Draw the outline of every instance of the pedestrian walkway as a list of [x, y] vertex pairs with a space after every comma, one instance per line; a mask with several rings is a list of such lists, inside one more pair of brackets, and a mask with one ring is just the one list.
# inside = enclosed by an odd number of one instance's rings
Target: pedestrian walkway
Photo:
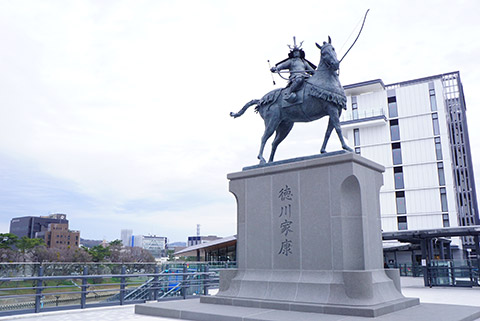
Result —
[[[134, 305], [99, 308], [93, 308], [82, 310], [76, 310], [52, 312], [5, 317], [0, 317], [0, 321], [7, 320], [30, 321], [132, 321], [171, 321], [179, 319], [162, 318], [134, 314]], [[480, 288], [441, 287], [428, 288], [423, 286], [423, 278], [402, 277], [402, 292], [407, 297], [416, 297], [420, 298], [421, 303], [432, 303], [480, 306]]]

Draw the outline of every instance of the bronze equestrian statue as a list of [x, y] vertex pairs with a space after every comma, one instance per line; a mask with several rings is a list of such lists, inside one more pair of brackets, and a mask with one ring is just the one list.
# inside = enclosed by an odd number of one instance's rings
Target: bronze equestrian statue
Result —
[[292, 104], [284, 99], [284, 91], [290, 92], [289, 88], [276, 89], [270, 92], [260, 99], [250, 101], [237, 113], [229, 113], [234, 118], [241, 116], [251, 105], [257, 105], [256, 110], [265, 121], [265, 131], [261, 139], [261, 144], [258, 158], [261, 164], [266, 162], [263, 156], [264, 147], [268, 139], [276, 132], [268, 162], [272, 162], [278, 145], [284, 140], [291, 130], [295, 122], [308, 122], [316, 120], [328, 115], [329, 121], [325, 136], [321, 149], [321, 153], [325, 153], [326, 144], [334, 127], [344, 150], [354, 152], [345, 142], [342, 133], [339, 119], [342, 109], [346, 109], [346, 96], [338, 76], [339, 63], [335, 50], [331, 44], [331, 38], [328, 36], [328, 42], [323, 42], [322, 46], [316, 44], [321, 51], [321, 57], [319, 65], [311, 77], [305, 80], [303, 87], [296, 91], [296, 99]]

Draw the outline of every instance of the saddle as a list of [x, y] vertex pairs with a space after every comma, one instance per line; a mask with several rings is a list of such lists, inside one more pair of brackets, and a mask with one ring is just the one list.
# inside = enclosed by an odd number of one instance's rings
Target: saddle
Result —
[[280, 107], [285, 108], [297, 105], [303, 103], [304, 99], [305, 87], [305, 83], [301, 89], [295, 92], [296, 96], [294, 100], [287, 101], [285, 98], [288, 94], [288, 88], [282, 88], [276, 89], [268, 93], [261, 98], [255, 110], [258, 112], [258, 108], [269, 105], [276, 101], [280, 101]]
[[302, 86], [302, 88], [295, 92], [295, 97], [292, 99], [288, 99], [287, 101], [286, 97], [288, 94], [288, 90], [286, 90], [287, 88], [282, 89], [281, 92], [282, 96], [281, 101], [281, 108], [285, 108], [303, 103], [304, 98], [305, 86], [305, 82]]

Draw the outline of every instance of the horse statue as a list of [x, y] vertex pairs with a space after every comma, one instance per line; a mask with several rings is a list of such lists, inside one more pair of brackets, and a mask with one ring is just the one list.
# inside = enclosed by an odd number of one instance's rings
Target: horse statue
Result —
[[342, 109], [346, 109], [346, 96], [343, 88], [340, 83], [338, 74], [339, 64], [335, 50], [331, 43], [332, 38], [328, 37], [328, 43], [324, 41], [321, 47], [317, 42], [316, 45], [321, 51], [320, 63], [312, 76], [306, 80], [303, 88], [298, 93], [297, 102], [289, 103], [283, 99], [285, 88], [273, 90], [260, 99], [256, 99], [249, 102], [237, 113], [229, 113], [234, 118], [241, 116], [251, 105], [256, 105], [256, 110], [265, 121], [265, 131], [262, 137], [258, 158], [261, 164], [266, 163], [263, 154], [265, 145], [268, 139], [276, 132], [268, 162], [272, 162], [278, 145], [284, 140], [291, 130], [295, 122], [308, 122], [316, 120], [328, 115], [329, 119], [328, 125], [320, 152], [325, 153], [328, 140], [334, 127], [343, 149], [352, 152], [354, 151], [345, 143], [339, 121]]

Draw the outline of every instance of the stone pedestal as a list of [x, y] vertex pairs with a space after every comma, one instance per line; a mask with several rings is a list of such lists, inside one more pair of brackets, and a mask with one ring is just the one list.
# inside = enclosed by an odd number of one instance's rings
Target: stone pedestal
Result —
[[333, 156], [319, 157], [290, 163], [250, 169], [228, 175], [230, 190], [236, 197], [238, 215], [237, 256], [238, 268], [234, 271], [227, 271], [222, 275], [220, 291], [215, 297], [203, 297], [200, 302], [255, 307], [266, 307], [291, 310], [365, 316], [376, 316], [414, 305], [419, 304], [418, 299], [407, 299], [401, 294], [398, 271], [394, 270], [386, 272], [383, 268], [383, 260], [379, 198], [379, 190], [383, 182], [384, 167], [353, 153], [339, 153]]
[[237, 198], [238, 212], [237, 269], [221, 271], [220, 280], [220, 290], [216, 296], [205, 296], [195, 300], [170, 301], [136, 305], [135, 313], [188, 320], [209, 321], [289, 321], [293, 320], [312, 321], [363, 321], [367, 317], [381, 321], [441, 320], [458, 321], [474, 320], [480, 316], [480, 308], [450, 305], [420, 304], [418, 299], [406, 298], [401, 294], [398, 270], [383, 270], [379, 200], [379, 190], [382, 183], [383, 167], [352, 153], [338, 152], [269, 164], [264, 167], [247, 169], [241, 172], [228, 175], [230, 190]]

